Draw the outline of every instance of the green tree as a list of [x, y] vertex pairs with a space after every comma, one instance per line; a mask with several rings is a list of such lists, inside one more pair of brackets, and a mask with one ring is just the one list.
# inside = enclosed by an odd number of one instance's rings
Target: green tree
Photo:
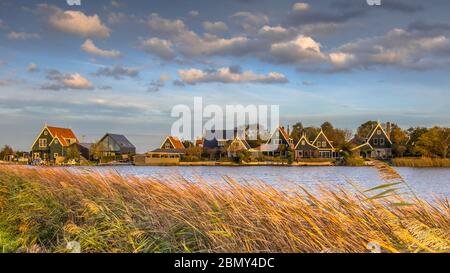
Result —
[[65, 155], [66, 160], [70, 160], [74, 159], [75, 160], [79, 160], [80, 158], [80, 154], [78, 149], [75, 145], [71, 145], [71, 146], [67, 148], [66, 153], [66, 157]]
[[421, 155], [416, 153], [418, 152], [414, 150], [415, 145], [419, 139], [424, 133], [428, 132], [428, 129], [424, 127], [412, 127], [407, 130], [407, 131], [409, 139], [407, 143], [407, 152], [412, 155]]
[[433, 127], [425, 133], [420, 136], [414, 148], [415, 151], [425, 156], [430, 156], [441, 157], [445, 158], [448, 154], [450, 142], [450, 128]]
[[357, 137], [366, 138], [373, 129], [374, 128], [377, 126], [378, 122], [376, 121], [368, 121], [362, 124], [358, 127], [356, 135]]
[[191, 141], [187, 140], [185, 140], [182, 142], [185, 148], [189, 148], [194, 146], [194, 145]]
[[393, 144], [392, 149], [394, 156], [398, 157], [402, 157], [407, 150], [407, 145], [409, 138], [407, 132], [403, 130], [395, 124], [392, 124], [391, 130], [390, 133], [390, 138]]
[[302, 136], [304, 128], [302, 123], [301, 122], [297, 122], [297, 123], [293, 125], [292, 131], [290, 137], [294, 140], [294, 144], [295, 143], [300, 140], [300, 139]]
[[13, 150], [10, 146], [6, 145], [5, 145], [0, 152], [0, 160], [6, 160], [8, 156], [14, 155], [14, 151]]

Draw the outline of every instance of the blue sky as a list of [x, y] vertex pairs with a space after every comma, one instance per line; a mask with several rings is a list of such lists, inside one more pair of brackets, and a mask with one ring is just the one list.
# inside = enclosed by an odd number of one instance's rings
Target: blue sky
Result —
[[288, 125], [300, 120], [306, 125], [318, 125], [327, 120], [339, 127], [353, 129], [368, 119], [395, 122], [404, 127], [441, 125], [450, 126], [449, 76], [450, 58], [450, 21], [448, 17], [450, 2], [443, 0], [428, 1], [382, 0], [382, 7], [369, 7], [364, 0], [302, 1], [239, 0], [221, 1], [119, 1], [81, 0], [81, 6], [70, 6], [63, 0], [57, 1], [1, 0], [0, 8], [0, 127], [6, 129], [0, 136], [0, 144], [9, 144], [19, 149], [27, 149], [45, 123], [74, 129], [81, 141], [94, 141], [107, 132], [126, 134], [141, 152], [153, 148], [169, 133], [173, 119], [169, 116], [173, 106], [180, 103], [192, 105], [194, 96], [202, 96], [206, 104], [280, 104], [281, 123]]

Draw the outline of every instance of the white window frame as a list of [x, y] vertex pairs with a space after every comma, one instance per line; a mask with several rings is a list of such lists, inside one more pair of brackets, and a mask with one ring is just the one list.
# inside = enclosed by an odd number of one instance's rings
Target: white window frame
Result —
[[43, 138], [39, 139], [39, 148], [46, 148], [48, 147], [47, 143], [47, 139]]
[[374, 138], [373, 143], [374, 141], [374, 145], [378, 145], [378, 138]]
[[379, 144], [382, 145], [386, 144], [385, 143], [385, 140], [382, 138], [380, 138]]
[[305, 140], [302, 140], [301, 142], [301, 146], [302, 144], [303, 146], [306, 145], [306, 144]]

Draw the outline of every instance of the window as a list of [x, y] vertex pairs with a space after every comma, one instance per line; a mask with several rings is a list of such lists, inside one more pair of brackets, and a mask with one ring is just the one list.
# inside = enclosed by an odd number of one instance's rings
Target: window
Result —
[[47, 136], [48, 135], [48, 131], [44, 131], [44, 135]]
[[218, 142], [218, 146], [221, 147], [225, 146], [226, 142], [226, 140], [219, 140]]
[[326, 142], [324, 141], [322, 141], [322, 147], [326, 147]]
[[375, 145], [378, 145], [378, 138], [374, 138], [373, 142], [374, 142]]
[[281, 144], [281, 140], [279, 139], [273, 139], [273, 144], [276, 145], [280, 145]]
[[382, 138], [380, 138], [380, 145], [384, 145], [385, 144], [385, 140]]
[[381, 135], [381, 130], [377, 130], [377, 135]]
[[47, 146], [47, 139], [39, 139], [39, 147], [42, 148], [46, 148]]
[[170, 149], [170, 143], [166, 142], [164, 146], [165, 149]]
[[317, 142], [317, 147], [321, 147], [321, 142], [319, 142], [321, 141]]
[[302, 140], [301, 145], [305, 145], [306, 144], [305, 140]]
[[55, 143], [56, 144], [60, 143], [59, 142], [56, 138]]
[[58, 153], [54, 153], [54, 159], [55, 159], [60, 155]]

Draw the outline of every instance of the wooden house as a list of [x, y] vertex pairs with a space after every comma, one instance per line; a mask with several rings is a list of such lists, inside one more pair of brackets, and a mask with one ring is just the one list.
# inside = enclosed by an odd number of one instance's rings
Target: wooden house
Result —
[[72, 130], [67, 128], [62, 128], [49, 126], [45, 125], [31, 147], [31, 155], [33, 160], [40, 160], [44, 161], [49, 162], [61, 161], [64, 157], [66, 153], [67, 149], [71, 144], [78, 143], [78, 139]]
[[[375, 158], [385, 159], [392, 156], [392, 142], [388, 134], [379, 121], [376, 126], [371, 130], [367, 137], [362, 139], [355, 137], [351, 142], [357, 146], [352, 149], [353, 153], [358, 155], [362, 157]], [[388, 132], [390, 131], [389, 128], [390, 126], [388, 122], [387, 127]]]
[[97, 153], [101, 155], [101, 157], [114, 157], [123, 160], [130, 160], [132, 156], [136, 154], [136, 148], [124, 135], [107, 133], [96, 143], [95, 148]]
[[304, 132], [301, 138], [300, 138], [295, 147], [295, 160], [299, 161], [300, 160], [306, 158], [319, 158], [320, 154], [319, 152], [319, 148], [311, 143], [307, 138], [305, 133]]
[[319, 158], [334, 158], [338, 157], [339, 153], [334, 147], [332, 143], [327, 137], [324, 133], [322, 129], [320, 131], [314, 140], [311, 144], [318, 148], [319, 152]]
[[249, 151], [251, 148], [247, 141], [245, 139], [238, 136], [236, 136], [234, 140], [228, 145], [227, 150], [228, 157], [233, 157], [237, 156], [238, 153], [245, 151]]

